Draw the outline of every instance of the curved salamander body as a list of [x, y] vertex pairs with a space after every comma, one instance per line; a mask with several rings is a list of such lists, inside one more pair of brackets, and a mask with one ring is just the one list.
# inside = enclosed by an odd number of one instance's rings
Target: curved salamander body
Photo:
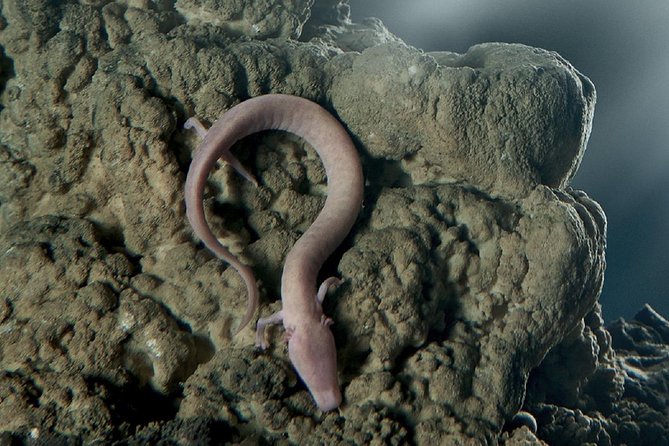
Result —
[[313, 223], [296, 243], [286, 257], [281, 284], [282, 310], [257, 322], [256, 345], [266, 349], [264, 331], [265, 325], [282, 322], [287, 334], [290, 359], [321, 410], [331, 410], [339, 406], [341, 398], [337, 378], [335, 341], [329, 327], [333, 322], [323, 314], [321, 304], [329, 287], [340, 283], [337, 278], [329, 278], [317, 289], [317, 275], [323, 263], [350, 231], [362, 205], [363, 193], [363, 176], [358, 154], [347, 132], [333, 116], [320, 106], [308, 100], [294, 96], [271, 94], [250, 99], [230, 109], [207, 130], [194, 118], [189, 118], [184, 128], [194, 128], [203, 140], [195, 154], [188, 172], [185, 190], [187, 216], [195, 233], [211, 251], [234, 267], [245, 281], [249, 297], [246, 312], [238, 331], [250, 321], [258, 305], [258, 289], [252, 269], [243, 264], [218, 241], [206, 222], [202, 199], [207, 176], [218, 159], [226, 161], [242, 175], [257, 185], [253, 177], [230, 152], [231, 145], [245, 136], [264, 130], [284, 130], [303, 138], [316, 150], [324, 165], [328, 181], [327, 197], [323, 208]]

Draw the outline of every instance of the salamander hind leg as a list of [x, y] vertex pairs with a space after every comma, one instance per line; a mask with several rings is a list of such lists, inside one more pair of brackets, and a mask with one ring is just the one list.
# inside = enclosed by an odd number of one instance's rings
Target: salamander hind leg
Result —
[[258, 183], [255, 177], [242, 165], [238, 159], [229, 152], [228, 152], [221, 157], [225, 161], [243, 177], [250, 182], [255, 186], [258, 187]]
[[265, 328], [267, 325], [280, 324], [283, 320], [283, 314], [281, 310], [265, 318], [260, 318], [257, 323], [256, 334], [256, 347], [265, 350], [268, 346], [265, 334]]
[[197, 135], [202, 139], [206, 136], [208, 129], [195, 117], [190, 117], [184, 124], [184, 129], [188, 130], [192, 129], [196, 131]]
[[[250, 173], [229, 150], [220, 157], [226, 162], [232, 166], [238, 173], [257, 187], [258, 183], [254, 176]], [[203, 140], [209, 130], [195, 117], [190, 117], [184, 124], [184, 129], [189, 130], [195, 130], [198, 136]]]

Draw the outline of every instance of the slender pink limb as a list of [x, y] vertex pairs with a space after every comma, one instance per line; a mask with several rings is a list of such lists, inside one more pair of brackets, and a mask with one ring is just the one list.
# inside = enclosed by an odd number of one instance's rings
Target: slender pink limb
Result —
[[256, 330], [256, 346], [263, 350], [267, 348], [268, 344], [265, 335], [265, 327], [269, 325], [278, 324], [282, 322], [283, 318], [283, 314], [281, 310], [280, 310], [265, 318], [260, 318], [257, 323]]
[[322, 282], [317, 292], [316, 299], [319, 304], [322, 304], [329, 288], [339, 286], [342, 282], [342, 280], [336, 277], [330, 277]]

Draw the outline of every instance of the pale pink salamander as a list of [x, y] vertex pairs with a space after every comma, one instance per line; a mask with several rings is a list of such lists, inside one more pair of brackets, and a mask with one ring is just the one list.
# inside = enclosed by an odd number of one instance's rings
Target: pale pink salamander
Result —
[[327, 411], [337, 408], [341, 402], [341, 393], [338, 385], [335, 342], [329, 326], [333, 321], [324, 315], [321, 304], [329, 287], [340, 283], [339, 279], [332, 277], [324, 281], [317, 290], [316, 285], [317, 275], [323, 263], [348, 234], [362, 206], [363, 194], [363, 175], [357, 150], [342, 125], [327, 111], [315, 103], [295, 96], [271, 94], [247, 100], [230, 109], [207, 130], [196, 118], [187, 119], [185, 129], [194, 129], [203, 140], [196, 152], [189, 168], [185, 189], [185, 198], [188, 218], [195, 233], [211, 251], [234, 267], [244, 279], [248, 292], [247, 309], [238, 331], [250, 321], [258, 305], [258, 289], [252, 269], [243, 264], [220, 243], [206, 222], [203, 205], [203, 192], [208, 174], [219, 158], [226, 161], [244, 177], [257, 185], [256, 180], [230, 152], [231, 146], [243, 137], [264, 130], [276, 129], [293, 133], [304, 139], [316, 150], [324, 165], [328, 181], [327, 196], [323, 209], [312, 224], [296, 243], [286, 257], [281, 283], [282, 309], [269, 317], [260, 319], [257, 324], [256, 343], [261, 348], [266, 348], [264, 329], [267, 325], [283, 322], [286, 332], [290, 360], [311, 393], [319, 409]]

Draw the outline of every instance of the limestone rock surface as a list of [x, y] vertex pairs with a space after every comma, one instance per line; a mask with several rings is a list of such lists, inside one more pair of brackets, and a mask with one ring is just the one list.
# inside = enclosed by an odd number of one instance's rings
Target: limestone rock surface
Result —
[[[598, 203], [568, 185], [585, 151], [594, 112], [595, 90], [590, 81], [556, 53], [519, 45], [492, 43], [477, 45], [464, 54], [423, 52], [404, 44], [376, 20], [352, 24], [346, 3], [338, 1], [83, 0], [68, 2], [6, 0], [0, 3], [0, 182], [0, 431], [17, 440], [39, 437], [46, 440], [211, 443], [217, 438], [236, 443], [262, 438], [273, 444], [539, 444], [552, 434], [543, 412], [516, 417], [524, 402], [528, 376], [556, 346], [578, 341], [600, 293], [603, 278], [606, 219]], [[298, 95], [319, 102], [340, 119], [358, 145], [366, 179], [365, 206], [351, 234], [322, 270], [347, 280], [326, 302], [326, 312], [333, 317], [345, 403], [339, 412], [320, 414], [289, 364], [279, 329], [270, 330], [271, 350], [255, 352], [252, 329], [231, 337], [245, 308], [245, 287], [239, 275], [197, 244], [186, 221], [183, 202], [185, 173], [198, 140], [181, 127], [190, 115], [210, 124], [235, 103], [267, 92]], [[270, 131], [244, 139], [233, 151], [261, 182], [256, 189], [221, 164], [210, 175], [204, 201], [212, 229], [254, 270], [261, 283], [261, 316], [278, 310], [282, 261], [292, 245], [319, 212], [326, 195], [326, 175], [313, 149], [294, 136]], [[599, 361], [591, 360], [569, 376], [573, 383], [588, 382]], [[581, 396], [572, 391], [563, 394], [577, 402]], [[610, 389], [621, 389], [614, 372]], [[597, 330], [586, 339], [601, 341]]]
[[531, 373], [525, 406], [536, 418], [539, 436], [550, 444], [579, 445], [583, 444], [604, 445], [669, 445], [669, 420], [666, 413], [669, 402], [669, 322], [647, 305], [629, 321], [620, 319], [605, 327], [601, 318], [601, 308], [598, 304], [578, 327], [556, 347], [551, 352], [540, 366]]

